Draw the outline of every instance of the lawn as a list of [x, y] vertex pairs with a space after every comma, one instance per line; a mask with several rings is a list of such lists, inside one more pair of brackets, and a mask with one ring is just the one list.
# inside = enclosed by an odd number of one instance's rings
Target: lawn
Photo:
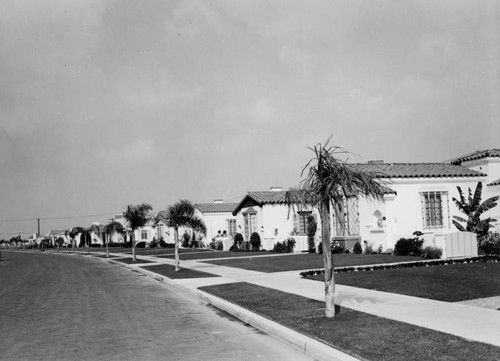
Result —
[[161, 264], [162, 265], [145, 266], [141, 268], [154, 272], [172, 279], [180, 279], [195, 278], [216, 277], [220, 277], [220, 276], [204, 272], [183, 268], [181, 267], [177, 273], [175, 270], [175, 266], [171, 265]]
[[[486, 262], [412, 268], [402, 268], [361, 272], [336, 273], [335, 279], [338, 284], [389, 292], [449, 302], [454, 302], [486, 297], [500, 296], [500, 263]], [[317, 275], [312, 279], [323, 281], [323, 275]]]
[[287, 293], [246, 283], [234, 283], [221, 285], [204, 287], [199, 289], [252, 311], [294, 330], [307, 335], [354, 356], [365, 358], [372, 361], [391, 361], [402, 360], [409, 361], [432, 360], [500, 360], [500, 348], [490, 345], [466, 340], [462, 338], [432, 330], [363, 313], [345, 308], [338, 309], [338, 313], [334, 319], [327, 319], [324, 315], [324, 303]]
[[[271, 255], [275, 255], [278, 254], [274, 252], [258, 251], [248, 251], [242, 252], [222, 251], [202, 252], [198, 252], [198, 250], [193, 251], [189, 250], [184, 250], [180, 255], [180, 260], [199, 260], [203, 259], [226, 258], [233, 258], [262, 256]], [[174, 258], [173, 252], [172, 254], [157, 256], [164, 258]]]
[[[301, 270], [307, 269], [320, 268], [324, 267], [323, 259], [323, 255], [305, 253], [303, 254], [293, 254], [270, 257], [243, 257], [235, 259], [229, 259], [206, 261], [206, 263], [257, 271], [264, 272], [275, 272]], [[378, 254], [373, 255], [353, 254], [333, 254], [332, 257], [334, 267], [355, 266], [362, 265], [381, 264], [403, 262], [423, 260], [421, 258]]]

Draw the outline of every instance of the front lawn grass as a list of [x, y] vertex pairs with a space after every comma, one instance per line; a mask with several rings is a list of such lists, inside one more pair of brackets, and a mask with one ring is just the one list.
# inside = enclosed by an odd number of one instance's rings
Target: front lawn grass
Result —
[[410, 361], [433, 360], [500, 360], [500, 348], [490, 345], [466, 340], [462, 338], [444, 333], [344, 308], [332, 319], [324, 318], [324, 303], [299, 296], [247, 283], [234, 283], [214, 286], [203, 287], [199, 289], [250, 310], [296, 331], [316, 339], [338, 349], [357, 357], [362, 357], [372, 361], [397, 361], [401, 360]]
[[[486, 297], [500, 296], [500, 263], [485, 262], [410, 268], [340, 273], [335, 273], [335, 281], [339, 284], [388, 292], [449, 302], [454, 302]], [[324, 281], [324, 275], [317, 275], [311, 278], [320, 281]]]
[[173, 279], [201, 278], [212, 277], [219, 277], [221, 276], [208, 273], [190, 269], [183, 268], [181, 267], [179, 271], [175, 272], [175, 266], [164, 264], [159, 265], [147, 266], [140, 267], [150, 271], [167, 277]]
[[[260, 251], [240, 251], [236, 252], [230, 251], [221, 251], [203, 252], [199, 252], [198, 253], [196, 249], [194, 252], [188, 251], [180, 253], [179, 259], [184, 260], [199, 260], [203, 259], [226, 258], [239, 258], [270, 255], [276, 255], [276, 252]], [[169, 258], [173, 259], [175, 257], [172, 253], [168, 255], [163, 255], [158, 257]]]
[[[271, 257], [243, 257], [236, 259], [230, 259], [207, 261], [207, 263], [256, 271], [265, 272], [276, 272], [300, 270], [318, 268], [324, 267], [323, 254], [312, 254], [306, 253], [304, 254], [293, 254]], [[367, 255], [361, 254], [333, 254], [332, 257], [334, 267], [355, 266], [363, 265], [380, 264], [415, 261], [419, 261], [423, 259], [416, 257], [402, 256], [398, 256], [382, 254]]]

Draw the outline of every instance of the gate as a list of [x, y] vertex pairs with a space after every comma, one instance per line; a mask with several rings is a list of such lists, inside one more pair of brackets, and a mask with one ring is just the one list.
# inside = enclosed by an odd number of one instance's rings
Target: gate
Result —
[[467, 257], [473, 257], [478, 255], [477, 235], [475, 233], [467, 232], [457, 232], [446, 235], [445, 240], [446, 258]]

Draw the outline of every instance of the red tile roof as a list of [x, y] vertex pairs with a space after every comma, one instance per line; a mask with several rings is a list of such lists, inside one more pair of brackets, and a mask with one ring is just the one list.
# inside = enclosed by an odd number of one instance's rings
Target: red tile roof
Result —
[[234, 209], [238, 206], [238, 203], [197, 203], [199, 204], [195, 204], [195, 207], [203, 213], [232, 213]]
[[356, 169], [368, 171], [376, 173], [378, 178], [438, 178], [461, 177], [479, 177], [486, 176], [484, 173], [478, 172], [465, 167], [446, 163], [365, 163], [361, 164], [352, 164]]
[[500, 157], [500, 149], [490, 149], [488, 150], [476, 151], [472, 153], [453, 159], [450, 163], [454, 164], [459, 165], [464, 162], [479, 159], [491, 157], [496, 158]]

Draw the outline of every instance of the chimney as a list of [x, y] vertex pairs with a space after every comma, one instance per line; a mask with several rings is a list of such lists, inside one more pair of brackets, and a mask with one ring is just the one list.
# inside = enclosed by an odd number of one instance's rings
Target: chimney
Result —
[[274, 187], [270, 187], [270, 191], [275, 192], [279, 192], [283, 190], [282, 187], [278, 186]]
[[215, 199], [214, 202], [214, 204], [220, 204], [224, 203], [223, 199]]

